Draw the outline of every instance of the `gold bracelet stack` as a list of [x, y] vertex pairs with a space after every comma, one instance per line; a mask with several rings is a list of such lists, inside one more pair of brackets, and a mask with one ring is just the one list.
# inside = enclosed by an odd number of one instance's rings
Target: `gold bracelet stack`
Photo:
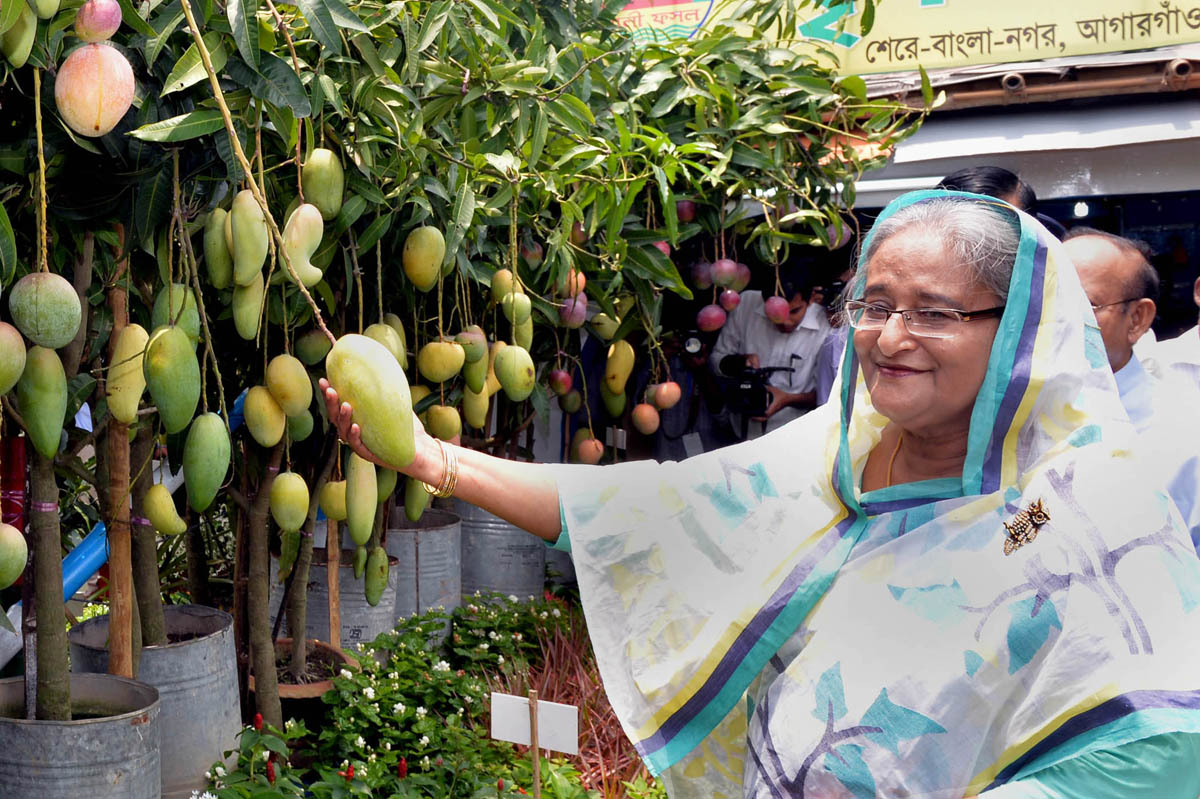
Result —
[[441, 440], [436, 439], [441, 453], [443, 471], [441, 480], [438, 486], [423, 482], [424, 489], [430, 494], [436, 497], [448, 497], [452, 496], [457, 486], [459, 471], [458, 457], [454, 450], [446, 448]]

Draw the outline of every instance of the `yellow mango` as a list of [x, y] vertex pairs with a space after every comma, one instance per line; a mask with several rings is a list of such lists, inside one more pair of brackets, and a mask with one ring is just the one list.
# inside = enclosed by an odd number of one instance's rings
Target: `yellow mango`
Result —
[[265, 385], [286, 416], [295, 416], [308, 409], [311, 404], [313, 395], [312, 383], [304, 366], [299, 359], [289, 354], [280, 354], [271, 359], [265, 370]]
[[536, 383], [535, 367], [527, 350], [517, 345], [510, 345], [497, 352], [495, 363], [495, 373], [507, 397], [514, 402], [524, 401], [532, 392]]
[[462, 422], [458, 411], [454, 406], [434, 405], [428, 410], [428, 430], [431, 435], [444, 441], [450, 441], [455, 437], [461, 434]]
[[473, 362], [467, 362], [461, 370], [468, 388], [477, 393], [484, 393], [487, 385], [488, 371], [489, 362], [487, 358], [482, 358]]
[[0, 395], [8, 393], [16, 384], [25, 368], [26, 360], [26, 346], [22, 337], [15, 327], [5, 322], [0, 322]]
[[34, 346], [27, 352], [25, 367], [17, 384], [18, 400], [28, 436], [35, 449], [46, 458], [53, 458], [59, 447], [68, 398], [65, 371], [59, 357], [55, 351], [41, 346]]
[[346, 500], [346, 480], [327, 481], [319, 493], [319, 506], [328, 519], [337, 522], [345, 520], [347, 515]]
[[232, 299], [232, 309], [236, 332], [245, 340], [253, 340], [257, 334], [261, 308], [265, 292], [265, 282], [261, 269], [248, 285], [236, 285], [233, 290]]
[[615, 335], [620, 326], [620, 319], [615, 319], [604, 313], [598, 313], [590, 320], [590, 324], [595, 333], [603, 340], [608, 341]]
[[376, 323], [368, 326], [362, 334], [373, 339], [384, 345], [393, 355], [403, 368], [404, 354], [403, 350], [404, 344], [392, 326], [384, 323]]
[[268, 230], [264, 214], [251, 190], [241, 190], [235, 197], [230, 210], [232, 243], [231, 251], [234, 267], [234, 282], [241, 287], [254, 282], [256, 275], [260, 276], [268, 253]]
[[302, 285], [309, 288], [315, 285], [323, 278], [323, 271], [313, 264], [311, 259], [321, 243], [323, 232], [322, 214], [316, 206], [310, 203], [305, 203], [298, 206], [287, 220], [282, 236], [285, 250], [292, 268]]
[[527, 350], [531, 350], [533, 337], [533, 319], [530, 317], [521, 322], [513, 326], [513, 335], [514, 343]]
[[521, 294], [525, 293], [519, 282], [514, 280], [513, 273], [507, 269], [500, 269], [493, 275], [490, 287], [490, 294], [492, 301], [498, 304], [502, 303], [505, 297], [513, 293]]
[[377, 606], [381, 600], [384, 591], [387, 585], [390, 568], [389, 560], [386, 550], [381, 546], [376, 546], [370, 551], [365, 566], [364, 589], [365, 598], [369, 606]]
[[277, 475], [272, 483], [270, 491], [270, 511], [280, 529], [286, 531], [298, 531], [304, 524], [307, 518], [310, 496], [307, 484], [301, 476], [291, 471], [286, 471]]
[[186, 428], [195, 414], [200, 397], [201, 383], [200, 366], [194, 349], [187, 335], [180, 326], [163, 326], [155, 330], [148, 340], [143, 363], [143, 370], [148, 390], [168, 433], [176, 433]]
[[331, 150], [324, 148], [315, 148], [301, 169], [301, 183], [305, 200], [318, 208], [323, 219], [329, 221], [335, 219], [342, 208], [344, 191], [344, 170], [336, 154]]
[[[430, 395], [431, 391], [429, 387], [422, 384], [415, 384], [410, 387], [410, 392], [412, 407], [415, 409], [424, 398]], [[427, 409], [418, 414], [422, 424], [425, 425], [427, 421]]]
[[[8, 60], [13, 69], [19, 69], [25, 65], [31, 52], [37, 29], [37, 16], [31, 7], [26, 2], [18, 2], [19, 9], [17, 21], [6, 31], [0, 34], [0, 51]], [[6, 0], [6, 2], [16, 2], [16, 0]]]
[[384, 314], [383, 322], [392, 328], [396, 333], [400, 342], [400, 353], [398, 359], [403, 369], [408, 369], [407, 353], [406, 349], [407, 345], [403, 324], [399, 316], [394, 313], [389, 312]]
[[431, 495], [425, 488], [422, 482], [410, 477], [405, 480], [405, 515], [412, 522], [418, 522], [431, 501]]
[[233, 278], [233, 264], [231, 252], [226, 242], [224, 231], [229, 214], [225, 209], [216, 208], [208, 216], [205, 223], [203, 239], [203, 251], [209, 282], [214, 288], [223, 289], [229, 286]]
[[341, 400], [351, 405], [354, 420], [361, 429], [363, 442], [372, 453], [392, 468], [401, 469], [411, 462], [415, 454], [411, 399], [407, 380], [401, 367], [392, 354], [383, 345], [365, 336], [349, 334], [338, 339], [326, 359], [327, 378]]
[[165, 486], [160, 483], [151, 486], [147, 493], [143, 502], [143, 512], [153, 528], [159, 533], [165, 535], [179, 535], [187, 530], [187, 523], [180, 517], [171, 494]]
[[345, 467], [346, 497], [346, 519], [348, 531], [355, 544], [362, 547], [369, 539], [373, 528], [378, 500], [377, 472], [374, 464], [351, 452]]
[[433, 341], [425, 344], [418, 353], [417, 364], [421, 376], [433, 383], [439, 383], [450, 379], [460, 371], [466, 358], [462, 346], [452, 341]]
[[270, 448], [276, 445], [282, 438], [286, 423], [286, 416], [266, 386], [255, 386], [249, 389], [244, 402], [243, 409], [246, 426], [254, 440], [262, 446]]
[[109, 412], [118, 421], [128, 425], [136, 421], [138, 407], [146, 386], [143, 368], [143, 361], [149, 336], [146, 330], [138, 324], [128, 324], [118, 332], [114, 343], [112, 357], [106, 380], [106, 393]]
[[201, 513], [210, 506], [226, 477], [230, 465], [231, 449], [229, 434], [224, 421], [220, 415], [210, 412], [198, 416], [191, 424], [185, 443], [183, 457], [183, 470], [189, 506]]
[[634, 366], [635, 356], [634, 350], [627, 340], [623, 339], [612, 343], [609, 347], [605, 370], [604, 383], [612, 394], [623, 393], [626, 384]]
[[500, 389], [501, 385], [495, 371], [495, 360], [498, 353], [507, 347], [507, 343], [503, 341], [496, 341], [489, 344], [489, 359], [487, 376], [486, 381], [486, 392], [489, 397], [493, 395]]
[[483, 429], [486, 423], [489, 401], [486, 391], [476, 392], [468, 385], [464, 388], [463, 399], [463, 417], [467, 424], [476, 429]]
[[445, 242], [442, 232], [436, 228], [424, 226], [412, 230], [406, 238], [402, 252], [403, 271], [416, 288], [422, 291], [428, 291], [436, 285], [445, 254]]

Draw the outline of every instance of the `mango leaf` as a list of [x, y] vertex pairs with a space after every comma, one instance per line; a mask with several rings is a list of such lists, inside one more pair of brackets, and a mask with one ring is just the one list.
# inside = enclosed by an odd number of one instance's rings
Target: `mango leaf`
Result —
[[692, 293], [684, 283], [673, 263], [655, 247], [630, 247], [628, 251], [626, 265], [634, 274], [671, 290], [686, 299], [692, 299]]
[[147, 38], [144, 51], [147, 67], [152, 67], [170, 36], [178, 27], [184, 21], [185, 17], [178, 3], [172, 3], [155, 19], [153, 27], [155, 31], [154, 35]]
[[[233, 151], [228, 134], [215, 136], [217, 152], [226, 166], [226, 174], [231, 183], [240, 183], [244, 177], [244, 172]], [[235, 120], [234, 129], [243, 150], [247, 150], [249, 135], [245, 127], [239, 122]]]
[[[187, 49], [177, 62], [164, 82], [161, 96], [185, 89], [206, 79], [207, 73], [194, 42]], [[214, 71], [219, 73], [224, 67], [227, 60], [227, 53], [224, 46], [224, 39], [220, 33], [213, 31], [203, 37], [204, 46], [208, 49]]]
[[[122, 21], [137, 32], [150, 37], [156, 36], [156, 32], [137, 11], [133, 6], [131, 0], [118, 0], [122, 13]], [[16, 3], [8, 3], [9, 6], [16, 8]]]
[[0, 205], [0, 279], [7, 285], [15, 269], [17, 261], [17, 254], [15, 236], [7, 213], [2, 205]]
[[259, 71], [255, 72], [244, 63], [234, 60], [229, 62], [227, 69], [228, 73], [236, 82], [249, 89], [252, 95], [267, 102], [290, 107], [296, 117], [308, 117], [311, 113], [311, 104], [303, 86], [290, 64], [271, 53], [263, 53]]
[[357, 245], [360, 256], [370, 251], [388, 231], [392, 223], [393, 215], [389, 213], [376, 217], [357, 239]]
[[655, 176], [658, 189], [659, 198], [664, 216], [666, 221], [669, 240], [673, 243], [677, 243], [678, 235], [678, 224], [676, 207], [670, 183], [663, 169], [657, 165], [652, 165], [652, 170]]
[[14, 0], [7, 0], [9, 1], [0, 3], [0, 34], [2, 34], [14, 25], [20, 17], [21, 3]]
[[132, 240], [144, 242], [149, 241], [155, 230], [159, 229], [170, 215], [172, 198], [173, 182], [172, 170], [169, 162], [164, 162], [155, 174], [138, 185], [135, 192], [133, 203], [133, 227]]
[[433, 4], [426, 13], [421, 25], [416, 44], [416, 49], [418, 53], [423, 51], [431, 45], [442, 29], [449, 15], [451, 8], [451, 0], [441, 0]]
[[527, 164], [534, 165], [540, 160], [548, 134], [548, 117], [544, 108], [539, 104], [536, 108], [533, 132]]
[[215, 110], [203, 109], [145, 125], [130, 132], [131, 136], [143, 141], [164, 142], [175, 142], [189, 140], [222, 129], [224, 125], [220, 112]]
[[341, 39], [334, 22], [330, 10], [323, 0], [295, 0], [297, 5], [315, 38], [329, 54], [341, 55]]
[[920, 76], [922, 97], [925, 104], [928, 107], [932, 105], [934, 98], [931, 82], [926, 71], [922, 66], [918, 65], [919, 72]]
[[229, 23], [238, 51], [242, 58], [252, 69], [257, 70], [260, 64], [260, 50], [258, 44], [257, 19], [258, 4], [256, 0], [229, 0], [226, 7], [226, 13]]
[[349, 9], [341, 0], [321, 0], [329, 12], [332, 19], [340, 27], [364, 33], [369, 33], [369, 29], [354, 12]]
[[452, 224], [446, 244], [446, 253], [443, 264], [448, 263], [455, 258], [466, 232], [473, 222], [476, 202], [474, 193], [471, 187], [469, 178], [465, 178], [457, 192], [451, 213], [451, 220]]

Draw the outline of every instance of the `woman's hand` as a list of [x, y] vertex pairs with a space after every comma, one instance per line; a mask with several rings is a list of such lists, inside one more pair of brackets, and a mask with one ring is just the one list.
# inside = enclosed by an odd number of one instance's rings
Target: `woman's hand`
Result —
[[[356, 454], [372, 463], [389, 468], [394, 467], [380, 459], [362, 442], [360, 426], [352, 421], [353, 409], [349, 403], [340, 402], [336, 391], [325, 378], [320, 378], [319, 383], [324, 399], [329, 420], [335, 427], [341, 440], [347, 443]], [[418, 473], [424, 473], [423, 464], [424, 456], [431, 446], [437, 447], [432, 438], [425, 430], [416, 414], [411, 414], [414, 432], [415, 454], [413, 462], [400, 472], [414, 476]]]

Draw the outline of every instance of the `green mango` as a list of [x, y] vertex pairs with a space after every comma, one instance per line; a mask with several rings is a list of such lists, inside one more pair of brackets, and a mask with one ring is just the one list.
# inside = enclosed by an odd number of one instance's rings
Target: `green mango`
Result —
[[14, 583], [25, 570], [28, 559], [28, 549], [24, 534], [14, 527], [5, 523], [0, 523], [0, 589], [6, 588]]
[[344, 170], [335, 153], [327, 148], [315, 148], [303, 166], [301, 172], [301, 183], [305, 201], [317, 206], [324, 221], [329, 221], [335, 219], [342, 208], [344, 191]]
[[232, 299], [232, 311], [236, 330], [240, 337], [246, 340], [254, 340], [257, 334], [261, 307], [265, 291], [265, 282], [261, 269], [255, 278], [248, 285], [236, 285], [233, 290]]
[[0, 322], [0, 395], [8, 393], [16, 384], [25, 368], [26, 360], [26, 346], [22, 337], [15, 327], [4, 322]]
[[31, 53], [37, 30], [37, 16], [29, 4], [20, 0], [3, 0], [7, 2], [17, 2], [19, 7], [19, 13], [17, 21], [6, 31], [0, 34], [0, 51], [8, 60], [13, 69], [19, 69], [25, 65]]
[[488, 354], [488, 349], [486, 336], [482, 328], [478, 325], [470, 325], [457, 335], [455, 340], [464, 350], [465, 363], [472, 363], [485, 358]]
[[626, 396], [624, 392], [614, 393], [609, 389], [606, 383], [602, 382], [600, 385], [601, 397], [604, 405], [609, 415], [615, 418], [621, 417], [625, 409], [626, 401]]
[[500, 304], [506, 318], [511, 323], [518, 325], [531, 318], [532, 304], [529, 295], [513, 293], [509, 293], [503, 297]]
[[440, 383], [450, 379], [460, 371], [465, 361], [465, 353], [461, 345], [453, 341], [430, 341], [423, 346], [418, 353], [417, 360], [418, 370], [422, 377], [433, 383]]
[[378, 503], [382, 504], [394, 493], [398, 478], [398, 472], [381, 466], [376, 469], [377, 485], [377, 495]]
[[362, 432], [362, 439], [368, 449], [391, 468], [401, 469], [411, 463], [415, 454], [415, 445], [412, 418], [412, 404], [407, 380], [396, 358], [382, 345], [367, 336], [348, 334], [339, 339], [326, 358], [327, 379], [341, 400], [350, 404], [354, 417]]
[[301, 413], [287, 417], [286, 425], [287, 435], [292, 442], [300, 442], [305, 440], [312, 434], [314, 427], [314, 419], [310, 410], [304, 409]]
[[346, 520], [346, 480], [339, 481], [327, 481], [319, 493], [319, 506], [329, 520], [337, 522]]
[[345, 468], [347, 525], [351, 539], [360, 546], [365, 545], [370, 538], [374, 524], [376, 511], [378, 504], [378, 484], [376, 468], [374, 464], [351, 452]]
[[458, 411], [454, 406], [439, 405], [432, 405], [427, 411], [428, 425], [427, 423], [428, 432], [436, 438], [446, 441], [450, 441], [455, 437], [461, 434], [462, 421]]
[[297, 338], [294, 345], [295, 355], [306, 365], [313, 366], [324, 360], [332, 346], [332, 342], [320, 329], [312, 329]]
[[404, 344], [400, 337], [392, 326], [384, 323], [376, 323], [368, 326], [362, 334], [373, 339], [384, 345], [393, 355], [403, 368], [406, 357], [404, 350]]
[[79, 329], [82, 310], [78, 294], [72, 284], [62, 276], [48, 272], [33, 272], [19, 279], [12, 287], [9, 297], [9, 305], [13, 322], [23, 335], [35, 344], [52, 349], [62, 348], [72, 341]]
[[282, 583], [290, 576], [295, 564], [299, 551], [301, 536], [299, 530], [281, 530], [280, 537], [280, 556], [278, 562], [278, 582]]
[[200, 396], [201, 383], [200, 366], [190, 340], [184, 330], [177, 325], [160, 327], [150, 336], [143, 362], [143, 366], [147, 387], [168, 433], [176, 433], [186, 428], [194, 416]]
[[285, 251], [292, 269], [302, 285], [309, 288], [315, 285], [323, 278], [323, 271], [310, 261], [319, 247], [323, 234], [322, 214], [316, 206], [310, 203], [303, 203], [291, 214], [286, 223], [282, 235]]
[[41, 346], [34, 346], [27, 352], [25, 368], [17, 384], [18, 400], [25, 423], [27, 433], [34, 448], [46, 458], [53, 458], [58, 451], [68, 399], [65, 373], [61, 360], [55, 351]]
[[[186, 333], [194, 348], [198, 346], [201, 326], [195, 294], [188, 286], [178, 283], [173, 283], [160, 289], [154, 303], [151, 316], [152, 330], [171, 324], [171, 318]], [[168, 310], [168, 300], [171, 306]]]
[[381, 546], [376, 546], [370, 551], [365, 566], [365, 598], [368, 604], [373, 607], [378, 605], [387, 586], [390, 565], [387, 551]]
[[560, 408], [566, 413], [572, 414], [580, 410], [582, 406], [582, 395], [578, 390], [572, 389], [558, 399]]
[[383, 322], [392, 328], [396, 333], [400, 342], [400, 354], [398, 358], [402, 368], [406, 370], [408, 368], [406, 335], [403, 324], [399, 316], [394, 313], [389, 312], [384, 314]]
[[355, 579], [362, 579], [364, 574], [368, 558], [368, 551], [364, 545], [358, 545], [355, 550], [352, 565]]
[[225, 289], [233, 282], [233, 265], [232, 256], [225, 239], [224, 232], [225, 223], [228, 213], [225, 209], [216, 208], [208, 216], [205, 223], [203, 238], [203, 251], [209, 282], [215, 289]]
[[183, 471], [189, 506], [198, 512], [203, 512], [211, 505], [229, 470], [231, 454], [231, 442], [224, 420], [217, 413], [209, 412], [200, 415], [192, 422], [185, 441], [183, 457]]
[[412, 230], [406, 238], [402, 252], [402, 263], [405, 274], [419, 291], [428, 291], [436, 285], [445, 254], [445, 241], [442, 232], [436, 228], [424, 226]]
[[528, 351], [532, 348], [533, 332], [533, 319], [530, 317], [521, 322], [514, 325], [513, 330], [513, 338], [516, 345]]
[[485, 393], [488, 370], [488, 358], [482, 358], [475, 361], [470, 361], [465, 364], [461, 370], [468, 388], [475, 393]]
[[431, 501], [431, 495], [425, 488], [422, 482], [410, 477], [405, 480], [405, 513], [407, 518], [414, 523], [419, 521], [424, 511], [429, 505]]
[[517, 345], [510, 345], [500, 350], [496, 355], [494, 369], [496, 376], [509, 399], [514, 402], [520, 402], [528, 398], [536, 384], [536, 373], [531, 357], [526, 349]]
[[58, 11], [60, 6], [60, 0], [34, 0], [36, 14], [40, 19], [47, 20], [53, 18]]
[[476, 429], [483, 429], [486, 423], [488, 409], [490, 400], [486, 391], [475, 392], [469, 384], [464, 388], [463, 399], [463, 417], [467, 424]]
[[268, 239], [268, 231], [265, 216], [252, 191], [247, 189], [239, 192], [234, 198], [231, 211], [232, 252], [234, 268], [234, 282], [241, 287], [253, 283], [257, 275], [261, 278], [261, 271], [265, 263], [269, 248]]
[[298, 531], [304, 524], [307, 518], [310, 496], [307, 484], [300, 475], [290, 471], [285, 471], [276, 476], [270, 488], [270, 511], [277, 525], [284, 531]]

